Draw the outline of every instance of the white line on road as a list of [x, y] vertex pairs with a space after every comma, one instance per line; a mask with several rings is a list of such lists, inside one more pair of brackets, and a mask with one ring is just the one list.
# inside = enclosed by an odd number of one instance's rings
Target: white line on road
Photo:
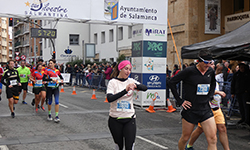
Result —
[[168, 147], [166, 147], [154, 142], [144, 138], [140, 136], [135, 136], [138, 138], [147, 142], [151, 144], [159, 147], [163, 149], [168, 149]]
[[69, 107], [60, 103], [58, 104], [63, 107], [67, 108]]
[[[0, 145], [0, 150], [8, 150], [10, 149], [6, 146], [8, 145]], [[1, 138], [2, 138], [1, 134], [0, 137]]]

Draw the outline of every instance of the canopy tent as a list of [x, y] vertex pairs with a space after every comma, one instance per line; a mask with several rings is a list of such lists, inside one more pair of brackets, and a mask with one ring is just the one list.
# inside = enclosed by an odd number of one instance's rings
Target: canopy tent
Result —
[[194, 44], [182, 47], [181, 54], [182, 59], [197, 59], [198, 52], [201, 50], [210, 50], [213, 55], [214, 59], [218, 59], [237, 60], [250, 61], [250, 21], [245, 24], [237, 29], [233, 31], [213, 39]]

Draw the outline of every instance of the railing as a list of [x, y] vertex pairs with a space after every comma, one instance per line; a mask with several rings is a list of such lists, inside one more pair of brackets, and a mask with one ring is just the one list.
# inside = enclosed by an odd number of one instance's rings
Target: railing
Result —
[[16, 47], [21, 45], [23, 43], [19, 42], [16, 42], [14, 46]]
[[20, 33], [21, 35], [21, 30], [19, 30], [15, 32], [14, 35], [15, 36], [19, 35]]

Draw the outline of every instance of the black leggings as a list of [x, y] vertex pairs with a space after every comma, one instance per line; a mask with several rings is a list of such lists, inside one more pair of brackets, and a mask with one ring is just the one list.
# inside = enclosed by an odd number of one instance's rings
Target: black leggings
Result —
[[109, 118], [108, 125], [113, 138], [115, 143], [119, 146], [119, 150], [122, 150], [123, 148], [123, 140], [125, 137], [125, 150], [132, 150], [134, 149], [134, 145], [136, 133], [136, 123], [135, 118], [129, 119], [118, 119], [110, 117]]

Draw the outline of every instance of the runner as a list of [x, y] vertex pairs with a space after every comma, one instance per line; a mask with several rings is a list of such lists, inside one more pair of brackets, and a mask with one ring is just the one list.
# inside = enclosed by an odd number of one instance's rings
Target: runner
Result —
[[23, 59], [21, 62], [21, 67], [17, 68], [17, 70], [19, 74], [20, 78], [21, 86], [19, 93], [19, 95], [22, 91], [23, 89], [23, 99], [22, 104], [28, 104], [25, 101], [25, 100], [27, 93], [28, 87], [28, 83], [30, 75], [30, 73], [31, 73], [29, 68], [25, 66], [26, 64], [26, 63]]
[[[218, 150], [216, 145], [217, 141], [216, 132], [216, 126], [214, 118], [209, 103], [213, 98], [216, 83], [215, 78], [215, 74], [212, 68], [209, 67], [212, 62], [212, 56], [210, 52], [206, 50], [201, 50], [198, 55], [199, 61], [197, 65], [189, 67], [179, 72], [176, 76], [172, 77], [169, 81], [169, 85], [175, 98], [180, 105], [184, 108], [181, 112], [182, 118], [182, 135], [180, 139], [178, 144], [179, 150], [184, 150], [187, 142], [190, 137], [193, 130], [196, 124], [200, 122], [202, 126], [207, 139], [208, 145], [208, 150]], [[183, 86], [185, 93], [181, 99], [177, 93], [176, 84], [183, 80]]]
[[42, 80], [43, 79], [42, 64], [40, 63], [41, 64], [37, 64], [36, 69], [37, 70], [33, 72], [30, 78], [31, 81], [34, 82], [33, 88], [33, 92], [35, 95], [35, 109], [37, 113], [38, 111], [38, 106], [40, 102], [41, 98], [42, 98], [41, 104], [41, 108], [44, 112], [45, 110], [45, 109], [43, 105], [44, 105], [46, 95], [46, 91]]
[[[2, 76], [4, 72], [4, 70], [0, 65], [0, 80], [1, 81]], [[1, 102], [1, 98], [2, 88], [2, 84], [0, 81], [0, 96], [0, 100]]]
[[[213, 95], [214, 99], [211, 101], [211, 105], [210, 105], [215, 118], [216, 125], [219, 132], [219, 138], [224, 150], [230, 150], [229, 145], [227, 133], [227, 130], [225, 124], [225, 119], [220, 107], [221, 97], [225, 97], [226, 95], [224, 92], [219, 90], [220, 89], [219, 84], [220, 83], [216, 82], [216, 86], [214, 96]], [[202, 133], [203, 132], [202, 127], [199, 123], [198, 126], [193, 132], [191, 135], [191, 136], [190, 140], [185, 150], [194, 150], [193, 147], [194, 142], [195, 142]], [[216, 78], [219, 76], [222, 71], [222, 68], [224, 67], [218, 67], [216, 70]], [[214, 62], [211, 64], [211, 68], [214, 68], [215, 67]]]
[[6, 92], [7, 98], [9, 102], [9, 110], [10, 108], [12, 118], [16, 117], [15, 116], [14, 109], [15, 109], [14, 104], [17, 104], [19, 99], [19, 87], [17, 86], [21, 86], [20, 80], [18, 72], [14, 67], [15, 64], [13, 60], [9, 60], [8, 63], [9, 69], [6, 69], [1, 79], [1, 83], [6, 86]]
[[55, 65], [56, 61], [54, 59], [50, 59], [49, 62], [49, 68], [44, 72], [43, 81], [49, 81], [48, 85], [47, 86], [48, 104], [48, 119], [49, 121], [53, 120], [51, 116], [51, 109], [52, 99], [52, 95], [54, 95], [55, 101], [55, 116], [54, 120], [56, 123], [60, 122], [59, 115], [58, 117], [59, 107], [59, 83], [58, 81], [60, 76], [61, 82], [62, 84], [63, 82], [63, 77], [61, 75], [59, 70], [57, 69], [55, 69]]
[[131, 67], [132, 69], [131, 63], [127, 60], [125, 60], [120, 63], [114, 70], [112, 75], [111, 76], [112, 80], [109, 81], [107, 91], [107, 98], [110, 104], [109, 118], [108, 125], [114, 141], [116, 145], [116, 149], [122, 150], [124, 145], [123, 142], [124, 138], [125, 140], [125, 148], [126, 150], [130, 150], [134, 149], [134, 145], [136, 133], [136, 126], [135, 117], [136, 119], [135, 111], [133, 105], [133, 90], [139, 90], [146, 91], [147, 87], [144, 85], [131, 78], [128, 78], [131, 72]]

